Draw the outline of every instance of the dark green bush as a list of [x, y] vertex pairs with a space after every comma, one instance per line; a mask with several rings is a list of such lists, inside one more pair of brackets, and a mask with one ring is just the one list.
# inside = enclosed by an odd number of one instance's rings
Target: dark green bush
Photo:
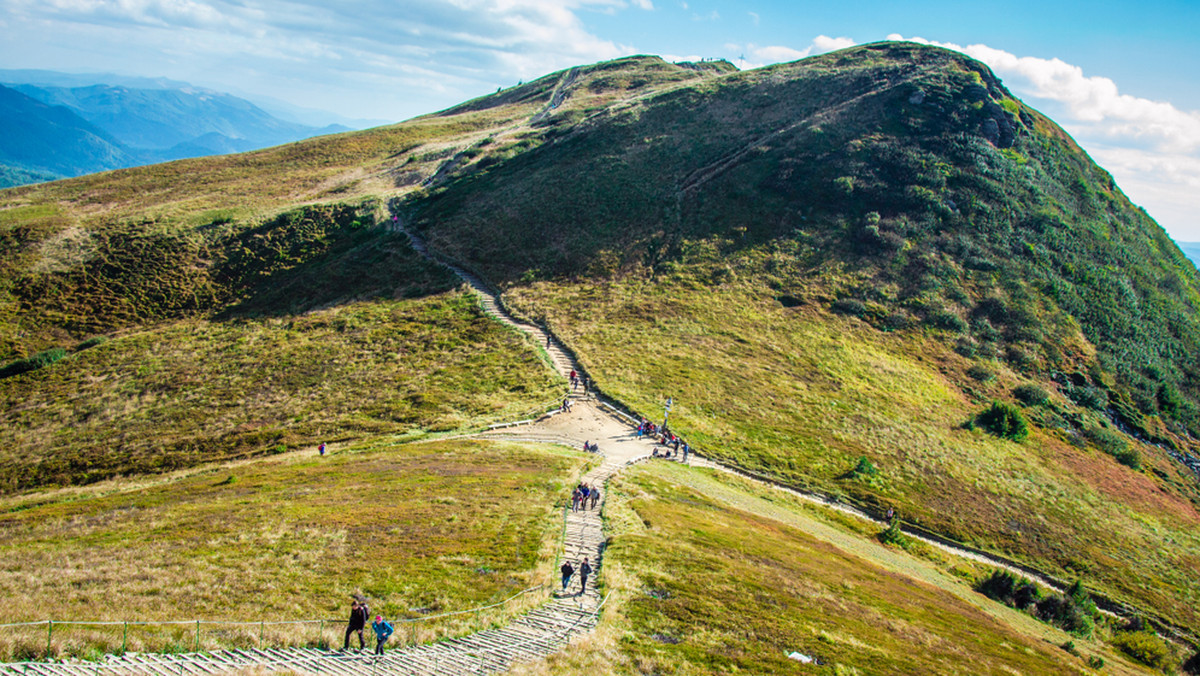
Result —
[[987, 382], [992, 380], [996, 377], [994, 372], [981, 364], [975, 364], [969, 368], [965, 373], [973, 379], [982, 382]]
[[991, 406], [976, 416], [976, 423], [994, 435], [1014, 441], [1021, 441], [1028, 435], [1029, 429], [1027, 421], [1021, 411], [1015, 406], [1002, 402], [993, 402]]
[[968, 328], [968, 323], [952, 311], [940, 311], [932, 314], [927, 318], [927, 322], [935, 328], [956, 333], [964, 333]]
[[106, 336], [101, 335], [90, 338], [81, 342], [75, 346], [74, 351], [77, 352], [92, 348], [105, 343], [110, 339]]
[[1064, 393], [1077, 404], [1084, 407], [1099, 411], [1103, 411], [1107, 409], [1109, 404], [1107, 392], [1101, 389], [1091, 386], [1078, 386], [1071, 385], [1064, 387]]
[[1200, 676], [1200, 651], [1198, 651], [1181, 665], [1181, 669], [1183, 673], [1195, 676]]
[[836, 312], [850, 316], [861, 317], [865, 315], [867, 311], [865, 304], [858, 300], [854, 299], [839, 299], [832, 304], [831, 308]]
[[67, 355], [66, 350], [62, 348], [52, 348], [27, 358], [15, 360], [4, 367], [0, 369], [0, 378], [6, 378], [42, 368], [62, 359]]
[[886, 544], [893, 544], [904, 548], [908, 543], [908, 539], [901, 530], [900, 522], [898, 518], [893, 517], [888, 527], [879, 533], [878, 538], [881, 543]]
[[1013, 389], [1013, 394], [1016, 399], [1026, 406], [1035, 406], [1042, 405], [1048, 402], [1049, 398], [1049, 393], [1043, 388], [1037, 385], [1031, 384], [1023, 384]]
[[858, 460], [855, 467], [848, 472], [846, 476], [848, 478], [873, 477], [878, 475], [878, 469], [871, 461], [862, 455]]

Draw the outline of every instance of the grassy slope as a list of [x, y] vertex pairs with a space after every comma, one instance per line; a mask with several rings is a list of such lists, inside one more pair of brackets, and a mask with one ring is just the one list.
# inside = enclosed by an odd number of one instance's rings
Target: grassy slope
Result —
[[[518, 307], [535, 308], [575, 347], [600, 386], [644, 412], [656, 414], [667, 396], [675, 397], [671, 426], [719, 459], [782, 479], [897, 507], [902, 515], [942, 532], [1034, 562], [1065, 577], [1079, 576], [1110, 594], [1155, 607], [1182, 622], [1196, 626], [1200, 604], [1200, 514], [1191, 501], [1194, 482], [1157, 449], [1142, 447], [1146, 462], [1174, 483], [1128, 469], [1094, 448], [1077, 448], [1060, 432], [1039, 430], [1021, 445], [960, 428], [991, 397], [1001, 397], [1021, 379], [1005, 369], [993, 384], [979, 384], [964, 374], [971, 362], [948, 350], [932, 333], [882, 333], [860, 320], [783, 307], [750, 284], [731, 283], [721, 288], [628, 281], [606, 285], [541, 284], [509, 293]], [[864, 455], [881, 468], [882, 477], [870, 483], [840, 479]]]
[[[1012, 98], [985, 68], [941, 49], [872, 46], [632, 97], [627, 104], [597, 111], [567, 98], [551, 141], [522, 154], [465, 167], [443, 187], [400, 204], [435, 245], [487, 273], [529, 316], [544, 318], [578, 348], [602, 386], [649, 412], [671, 393], [681, 402], [681, 427], [731, 462], [901, 506], [903, 513], [957, 536], [1027, 558], [1069, 577], [1079, 575], [1118, 597], [1136, 599], [1194, 627], [1200, 623], [1198, 479], [1157, 449], [1126, 437], [1148, 468], [1139, 472], [1120, 466], [1088, 439], [1135, 428], [1143, 438], [1195, 451], [1195, 354], [1200, 336], [1196, 272], [1168, 240], [1053, 123]], [[1055, 395], [1052, 406], [1028, 412], [1045, 430], [1021, 447], [956, 429], [993, 398], [1010, 399], [1012, 386], [1031, 381], [1062, 395], [1100, 394], [1093, 410]], [[878, 486], [834, 482], [862, 454], [884, 465], [886, 479]], [[822, 311], [837, 300], [858, 302], [870, 324], [844, 324]], [[988, 121], [1016, 131], [1007, 142], [984, 139]], [[808, 306], [804, 312], [784, 314], [774, 298]]]
[[[801, 668], [814, 673], [1038, 673], [1087, 673], [1082, 661], [1057, 647], [1072, 637], [978, 597], [961, 583], [912, 560], [813, 519], [817, 513], [778, 494], [760, 493], [740, 480], [707, 476], [671, 465], [649, 465], [629, 470], [611, 489], [606, 515], [615, 535], [606, 555], [605, 579], [613, 593], [613, 606], [592, 642], [550, 659], [545, 673], [601, 672], [638, 674], [783, 673]], [[1145, 673], [1101, 645], [1075, 639], [1086, 654], [1103, 653], [1110, 673]], [[792, 650], [820, 658], [826, 665], [800, 667], [785, 657]], [[883, 563], [867, 563], [864, 554]]]
[[[395, 619], [492, 603], [550, 578], [554, 555], [556, 502], [584, 461], [562, 450], [470, 441], [397, 444], [378, 443], [338, 446], [324, 459], [308, 452], [183, 472], [155, 480], [123, 481], [0, 500], [0, 592], [8, 600], [4, 620], [233, 621], [343, 619], [351, 592], [370, 596], [373, 611]], [[120, 629], [59, 627], [55, 652], [79, 654], [95, 647], [112, 651], [121, 645]], [[190, 647], [195, 629], [132, 628], [130, 650]], [[6, 629], [0, 632], [0, 660], [44, 652], [45, 630]], [[201, 641], [206, 646], [257, 645], [258, 628], [205, 626]], [[271, 627], [267, 641], [309, 645], [318, 639], [317, 625]], [[422, 625], [422, 638], [436, 631], [463, 631], [458, 621]], [[324, 638], [334, 640], [335, 627]]]
[[39, 370], [0, 381], [0, 405], [9, 441], [0, 452], [0, 486], [10, 491], [50, 484], [84, 483], [116, 475], [167, 470], [288, 448], [312, 447], [323, 441], [428, 430], [441, 431], [521, 416], [548, 406], [561, 387], [527, 339], [485, 317], [470, 294], [446, 294], [418, 300], [353, 303], [300, 316], [220, 322], [187, 320], [121, 336]]

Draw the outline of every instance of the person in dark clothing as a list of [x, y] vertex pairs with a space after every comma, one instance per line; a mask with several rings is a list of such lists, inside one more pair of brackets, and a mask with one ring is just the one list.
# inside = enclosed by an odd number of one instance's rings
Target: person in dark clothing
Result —
[[580, 565], [579, 572], [581, 576], [581, 587], [579, 593], [581, 596], [586, 590], [586, 585], [587, 579], [592, 571], [592, 569], [586, 556]]
[[567, 589], [569, 582], [575, 571], [570, 562], [564, 562], [561, 568], [562, 578], [562, 588], [564, 592]]
[[365, 649], [364, 629], [367, 621], [367, 613], [365, 608], [356, 600], [352, 601], [350, 616], [342, 650], [345, 651], [349, 649], [350, 638], [353, 633], [357, 632], [360, 643], [360, 649]]
[[392, 634], [394, 630], [393, 626], [388, 622], [383, 620], [382, 616], [377, 616], [372, 626], [377, 638], [377, 642], [375, 650], [376, 655], [384, 655], [384, 645], [387, 640]]

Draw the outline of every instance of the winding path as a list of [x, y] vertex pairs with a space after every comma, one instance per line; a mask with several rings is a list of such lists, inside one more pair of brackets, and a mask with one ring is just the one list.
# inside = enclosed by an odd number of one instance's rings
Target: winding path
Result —
[[[491, 674], [506, 671], [516, 663], [541, 658], [562, 650], [572, 639], [594, 629], [605, 601], [593, 587], [579, 592], [577, 577], [565, 592], [557, 592], [544, 604], [513, 619], [507, 626], [434, 643], [393, 649], [381, 657], [357, 653], [336, 653], [311, 648], [249, 649], [172, 655], [142, 654], [109, 655], [104, 662], [51, 663], [39, 662], [0, 664], [0, 676], [33, 674], [39, 676], [86, 676], [147, 674], [153, 676], [205, 676], [241, 671], [287, 671], [295, 673], [358, 676], [366, 672], [434, 675]], [[605, 539], [601, 516], [609, 478], [625, 467], [650, 455], [653, 444], [632, 434], [632, 418], [598, 395], [579, 390], [571, 392], [572, 411], [545, 416], [527, 425], [494, 429], [474, 436], [521, 441], [563, 443], [579, 447], [587, 440], [597, 444], [603, 461], [581, 478], [582, 482], [602, 487], [600, 504], [594, 509], [565, 512], [562, 559], [577, 562], [587, 556], [598, 578], [603, 563]], [[490, 316], [529, 335], [543, 347], [553, 368], [565, 377], [572, 371], [585, 373], [571, 353], [542, 327], [515, 319], [501, 304], [498, 294], [472, 272], [429, 251], [424, 241], [394, 220], [395, 227], [408, 235], [416, 251], [450, 268], [479, 296], [482, 308]], [[714, 462], [693, 452], [688, 464], [734, 474], [883, 526], [876, 516], [818, 493], [789, 488]], [[956, 555], [1029, 576], [1061, 591], [1061, 583], [1032, 569], [950, 541], [906, 528], [910, 535]]]

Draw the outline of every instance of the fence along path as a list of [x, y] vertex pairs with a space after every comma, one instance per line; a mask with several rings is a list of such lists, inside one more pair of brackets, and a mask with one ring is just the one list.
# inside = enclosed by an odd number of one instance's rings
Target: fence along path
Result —
[[[20, 675], [53, 676], [117, 676], [143, 674], [154, 676], [200, 676], [250, 670], [285, 671], [297, 673], [358, 676], [366, 672], [426, 675], [491, 674], [509, 669], [515, 662], [540, 658], [560, 651], [573, 637], [593, 630], [605, 601], [593, 587], [603, 561], [602, 504], [608, 490], [602, 490], [600, 503], [593, 509], [566, 512], [562, 558], [576, 565], [586, 556], [594, 570], [588, 589], [579, 594], [579, 577], [573, 578], [567, 593], [556, 593], [548, 602], [514, 619], [509, 625], [430, 644], [391, 648], [384, 656], [333, 652], [310, 648], [233, 649], [204, 653], [165, 654], [135, 653], [107, 656], [104, 662], [29, 662], [0, 664], [0, 676]], [[529, 334], [544, 347], [555, 370], [565, 377], [573, 370], [583, 373], [574, 358], [541, 327], [515, 320], [500, 304], [495, 293], [476, 275], [448, 261], [432, 256], [421, 239], [408, 233], [415, 250], [450, 268], [479, 295], [484, 311], [506, 324]], [[647, 453], [642, 444], [610, 444], [601, 464], [580, 478], [583, 483], [603, 487], [610, 476]], [[612, 417], [595, 406], [583, 389], [571, 391], [570, 398], [581, 403], [584, 415]]]

